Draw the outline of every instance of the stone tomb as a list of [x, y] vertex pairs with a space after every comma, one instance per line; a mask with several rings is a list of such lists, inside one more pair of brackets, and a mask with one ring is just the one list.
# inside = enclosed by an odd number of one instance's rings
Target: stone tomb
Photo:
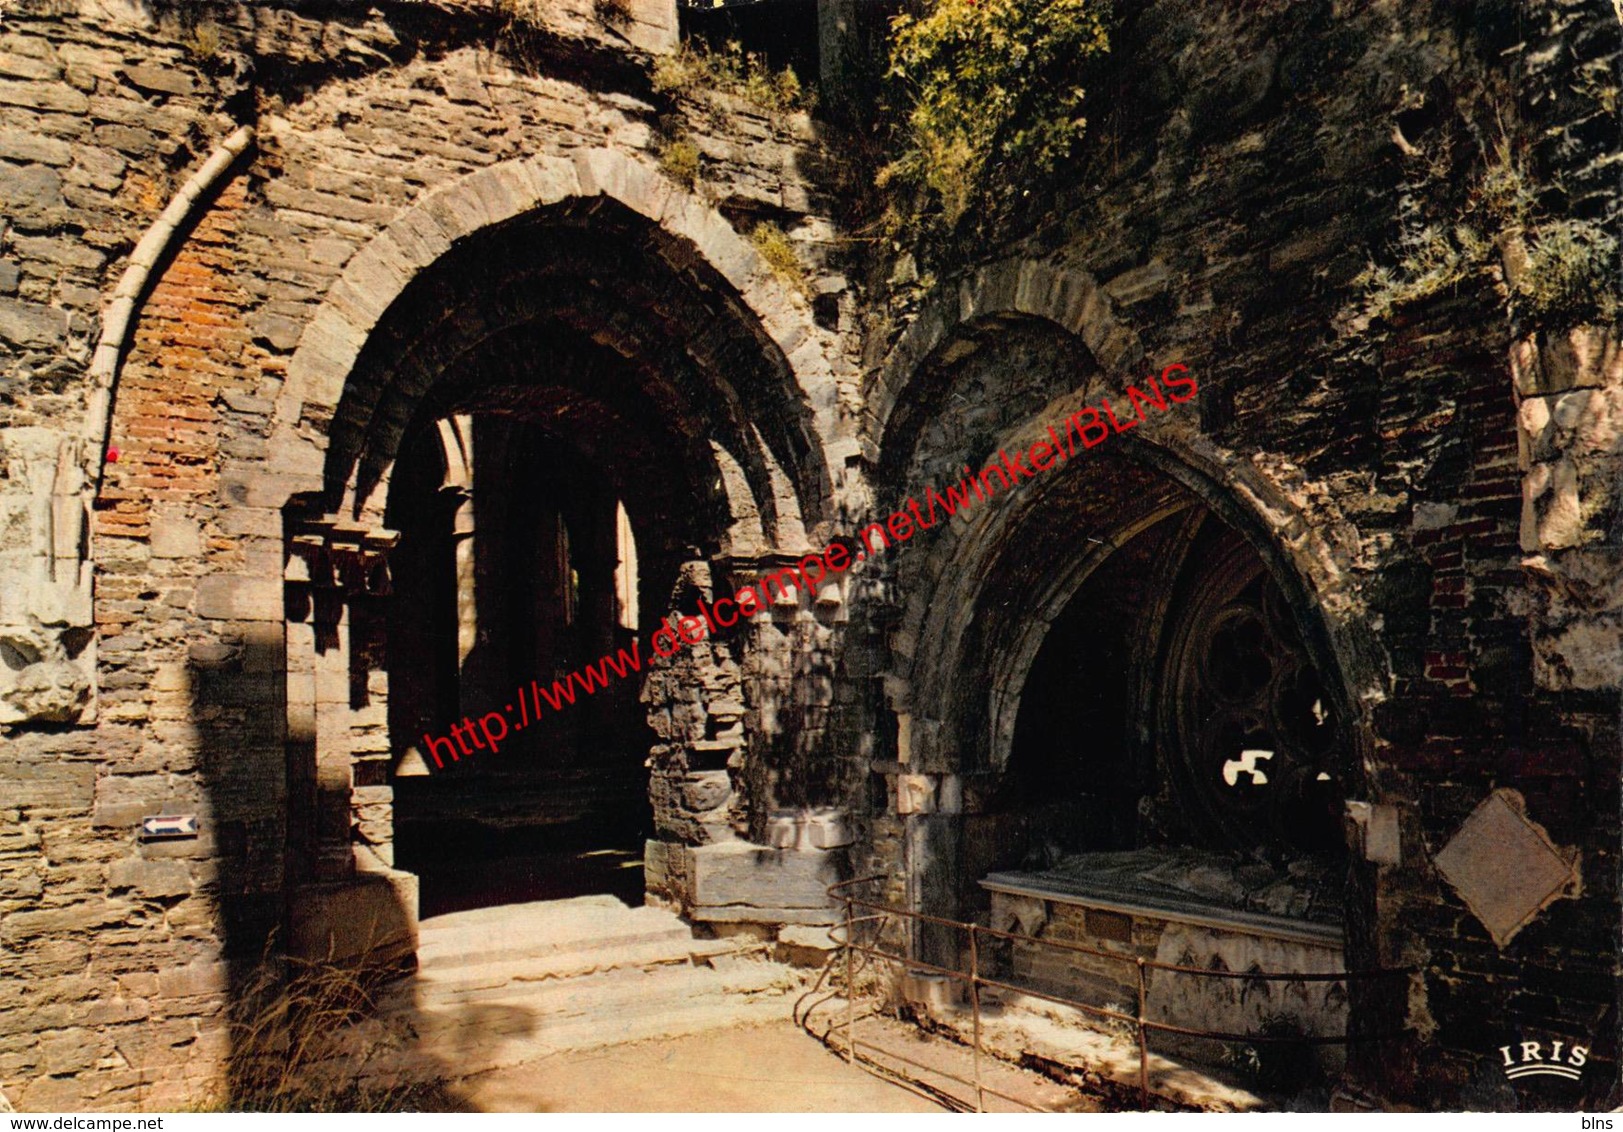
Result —
[[[1282, 868], [1252, 855], [1177, 848], [1078, 854], [1046, 870], [993, 872], [979, 883], [991, 896], [991, 927], [1031, 939], [1092, 948], [1118, 959], [1014, 940], [991, 948], [993, 968], [982, 972], [1020, 986], [1132, 1015], [1137, 1006], [1136, 959], [1220, 972], [1327, 973], [1344, 970], [1340, 887], [1335, 866], [1316, 858], [1298, 858]], [[1339, 1036], [1347, 1029], [1347, 995], [1343, 982], [1213, 978], [1152, 968], [1146, 971], [1146, 1018], [1201, 1031], [1274, 1036]], [[1235, 1044], [1152, 1031], [1150, 1049], [1209, 1064], [1234, 1065], [1249, 1056]], [[1316, 1046], [1319, 1069], [1334, 1072], [1344, 1062], [1341, 1046]]]

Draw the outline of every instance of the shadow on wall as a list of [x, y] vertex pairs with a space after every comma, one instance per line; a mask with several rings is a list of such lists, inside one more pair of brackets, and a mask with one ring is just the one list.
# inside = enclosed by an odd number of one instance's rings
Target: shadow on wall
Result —
[[[195, 927], [195, 959], [175, 974], [177, 995], [198, 995], [223, 1028], [191, 1049], [218, 1048], [225, 1061], [187, 1074], [188, 1103], [206, 1109], [261, 1111], [462, 1111], [468, 1106], [444, 1085], [453, 1068], [427, 1051], [413, 978], [404, 978], [400, 958], [362, 946], [347, 958], [336, 958], [339, 932], [331, 932], [325, 954], [303, 947], [305, 958], [290, 956], [298, 878], [290, 784], [301, 781], [286, 744], [288, 680], [281, 623], [245, 624], [190, 649], [191, 718], [197, 730], [202, 794], [194, 855], [207, 863], [195, 897], [213, 903], [214, 924]], [[373, 908], [367, 918], [395, 924], [414, 920], [414, 909], [397, 906]], [[460, 1032], [489, 1021], [457, 1017], [442, 1020]], [[529, 1018], [503, 1018], [508, 1033], [530, 1026]], [[395, 893], [389, 885], [375, 885], [369, 893]]]

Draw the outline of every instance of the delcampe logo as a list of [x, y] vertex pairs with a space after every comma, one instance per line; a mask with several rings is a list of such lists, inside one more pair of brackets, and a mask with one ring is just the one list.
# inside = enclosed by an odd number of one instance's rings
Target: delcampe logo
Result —
[[1519, 1044], [1520, 1058], [1513, 1058], [1511, 1045], [1498, 1047], [1504, 1059], [1502, 1067], [1507, 1078], [1513, 1081], [1536, 1075], [1554, 1076], [1576, 1081], [1581, 1078], [1582, 1070], [1588, 1059], [1589, 1047], [1578, 1045], [1567, 1046], [1563, 1041], [1554, 1040], [1549, 1043], [1549, 1056], [1543, 1057], [1545, 1042], [1523, 1041]]

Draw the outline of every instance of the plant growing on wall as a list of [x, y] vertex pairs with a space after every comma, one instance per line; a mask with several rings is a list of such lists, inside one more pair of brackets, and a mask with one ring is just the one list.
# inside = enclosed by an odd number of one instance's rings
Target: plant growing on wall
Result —
[[[1391, 250], [1392, 264], [1371, 264], [1354, 282], [1362, 288], [1364, 311], [1370, 318], [1389, 317], [1396, 309], [1439, 293], [1492, 266], [1500, 267], [1513, 315], [1526, 324], [1570, 324], [1594, 318], [1609, 322], [1621, 313], [1617, 282], [1619, 242], [1599, 221], [1554, 214], [1540, 204], [1541, 191], [1507, 139], [1500, 138], [1480, 175], [1467, 181], [1463, 201], [1439, 208], [1437, 199], [1450, 197], [1455, 178], [1447, 162], [1425, 161], [1399, 202], [1399, 234]], [[1425, 159], [1418, 151], [1411, 158]]]
[[688, 97], [700, 91], [716, 91], [736, 95], [767, 110], [783, 112], [810, 108], [810, 97], [791, 67], [774, 71], [764, 56], [744, 50], [737, 41], [728, 41], [723, 49], [712, 49], [697, 41], [688, 41], [676, 53], [662, 57], [655, 64], [652, 80], [656, 92]]
[[1024, 178], [1050, 175], [1085, 134], [1081, 64], [1108, 49], [1106, 5], [1099, 0], [934, 0], [923, 14], [898, 16], [893, 22], [888, 76], [905, 107], [901, 154], [878, 173], [879, 186], [903, 192], [906, 209], [953, 226], [972, 208], [1015, 189]]
[[751, 242], [777, 277], [786, 284], [810, 299], [814, 297], [811, 287], [811, 282], [788, 235], [778, 225], [768, 222], [761, 222], [756, 225], [750, 235]]

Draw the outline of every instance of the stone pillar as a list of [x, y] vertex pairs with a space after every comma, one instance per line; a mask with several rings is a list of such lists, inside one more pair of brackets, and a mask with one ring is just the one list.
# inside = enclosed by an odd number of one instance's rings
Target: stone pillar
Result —
[[1615, 583], [1623, 556], [1617, 545], [1617, 531], [1623, 528], [1623, 363], [1623, 345], [1616, 327], [1580, 326], [1569, 330], [1541, 332], [1512, 344], [1511, 365], [1518, 410], [1519, 457], [1523, 476], [1522, 548], [1526, 555], [1522, 565], [1534, 582], [1533, 624], [1534, 670], [1539, 686], [1553, 691], [1614, 689], [1623, 685], [1623, 600]]
[[474, 432], [472, 416], [460, 414], [441, 420], [438, 424], [446, 470], [441, 492], [448, 502], [452, 518], [456, 589], [457, 658], [459, 682], [459, 708], [471, 710], [468, 700], [467, 662], [477, 643], [479, 626], [476, 593], [476, 563], [474, 477]]
[[[644, 694], [650, 705], [650, 721], [662, 742], [653, 749], [651, 784], [658, 840], [648, 845], [649, 900], [674, 904], [696, 921], [763, 925], [826, 924], [838, 916], [826, 888], [846, 875], [851, 831], [843, 809], [819, 800], [821, 761], [829, 757], [823, 720], [829, 695], [825, 632], [815, 596], [792, 587], [780, 594], [776, 586], [761, 613], [682, 651], [650, 676]], [[700, 594], [707, 603], [737, 592], [742, 585], [799, 561], [784, 554], [728, 560], [714, 584], [711, 564], [697, 560], [684, 565], [670, 606], [684, 614], [682, 595]]]
[[416, 936], [416, 877], [393, 870], [378, 853], [361, 853], [352, 832], [355, 798], [352, 764], [352, 596], [388, 593], [386, 553], [397, 540], [392, 532], [370, 530], [329, 515], [316, 518], [289, 517], [289, 555], [285, 569], [286, 604], [289, 831], [295, 889], [290, 900], [289, 951], [304, 958], [339, 959], [364, 955], [374, 962], [400, 961], [414, 952]]
[[476, 644], [478, 635], [478, 613], [475, 598], [475, 515], [472, 486], [460, 485], [446, 485], [441, 492], [449, 500], [452, 518], [456, 587], [457, 652], [459, 673]]

